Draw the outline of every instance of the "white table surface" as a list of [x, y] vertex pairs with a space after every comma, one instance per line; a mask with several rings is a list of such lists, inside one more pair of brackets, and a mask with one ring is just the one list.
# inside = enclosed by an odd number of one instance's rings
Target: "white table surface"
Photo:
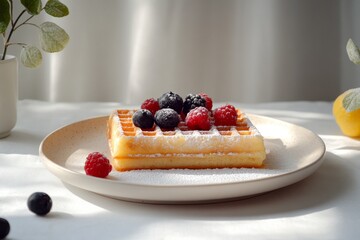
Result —
[[[9, 137], [0, 140], [0, 217], [6, 218], [11, 223], [11, 230], [8, 239], [123, 239], [288, 239], [358, 239], [360, 232], [360, 141], [343, 136], [335, 123], [331, 113], [332, 104], [328, 102], [291, 102], [252, 104], [234, 104], [247, 112], [271, 117], [303, 126], [318, 134], [325, 142], [327, 150], [323, 164], [313, 175], [298, 183], [257, 197], [230, 202], [199, 205], [156, 205], [126, 202], [101, 196], [64, 184], [46, 169], [38, 155], [39, 144], [47, 134], [64, 125], [95, 116], [106, 115], [121, 105], [114, 103], [53, 103], [22, 99], [19, 103], [17, 124]], [[28, 211], [26, 204], [28, 196], [35, 191], [44, 191], [53, 198], [52, 212], [45, 217], [38, 217]]]

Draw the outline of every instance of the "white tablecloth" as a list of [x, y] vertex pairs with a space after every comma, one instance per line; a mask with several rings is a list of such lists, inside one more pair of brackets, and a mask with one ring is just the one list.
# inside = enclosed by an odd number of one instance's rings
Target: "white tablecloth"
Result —
[[[314, 174], [302, 181], [288, 187], [259, 196], [243, 200], [213, 204], [195, 205], [155, 205], [126, 202], [108, 198], [64, 184], [44, 167], [38, 155], [39, 144], [47, 134], [64, 125], [87, 118], [108, 114], [115, 108], [122, 105], [114, 103], [53, 103], [29, 100], [19, 101], [18, 121], [10, 136], [0, 140], [0, 217], [6, 218], [12, 224], [8, 239], [68, 239], [208, 239], [357, 239], [360, 233], [360, 141], [343, 136], [335, 123], [331, 113], [331, 102], [293, 102], [250, 104], [234, 104], [250, 113], [268, 116], [303, 126], [317, 133], [325, 142], [327, 150], [323, 164]], [[26, 199], [34, 191], [44, 191], [53, 198], [52, 212], [45, 217], [38, 217], [27, 210]]]

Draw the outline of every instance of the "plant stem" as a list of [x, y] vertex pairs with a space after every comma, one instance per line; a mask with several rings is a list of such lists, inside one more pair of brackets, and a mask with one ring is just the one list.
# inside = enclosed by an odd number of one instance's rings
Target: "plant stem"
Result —
[[26, 24], [28, 24], [32, 25], [37, 26], [37, 25], [29, 23], [27, 22], [35, 16], [33, 15], [32, 15], [22, 23], [15, 27], [14, 30], [14, 31], [18, 29], [20, 27]]
[[30, 25], [35, 27], [39, 29], [41, 28], [37, 25], [33, 23], [27, 23], [25, 22], [23, 23], [16, 28], [15, 30], [19, 27], [25, 25]]
[[0, 60], [4, 60], [5, 59], [6, 49], [7, 48], [6, 44], [5, 31], [2, 35], [4, 50]]
[[[4, 49], [2, 57], [1, 61], [2, 60], [4, 60], [6, 55], [8, 46], [9, 46], [8, 43], [9, 43], [13, 33], [16, 29], [17, 28], [16, 25], [19, 20], [21, 17], [26, 11], [27, 10], [23, 10], [19, 15], [13, 23], [13, 15], [12, 15], [11, 16], [12, 22], [10, 31], [8, 36], [6, 40], [4, 45]], [[13, 5], [11, 0], [10, 2], [11, 8], [11, 9], [13, 8], [12, 5]], [[29, 20], [28, 18], [27, 22]], [[12, 14], [12, 11], [11, 13]]]
[[13, 17], [13, 1], [11, 0], [9, 0], [10, 4], [10, 11], [11, 17], [11, 21], [12, 27], [14, 24], [13, 19], [12, 15]]
[[16, 42], [9, 42], [7, 45], [7, 46], [14, 45], [26, 46], [27, 44], [26, 43]]

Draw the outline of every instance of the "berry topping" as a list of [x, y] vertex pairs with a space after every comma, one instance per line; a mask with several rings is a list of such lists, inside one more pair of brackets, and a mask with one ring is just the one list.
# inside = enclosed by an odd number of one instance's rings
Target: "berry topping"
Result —
[[205, 106], [210, 112], [212, 109], [213, 103], [211, 98], [205, 93], [199, 93], [200, 96], [204, 98], [206, 102]]
[[142, 103], [141, 108], [142, 109], [146, 109], [150, 111], [154, 116], [157, 110], [158, 111], [160, 108], [158, 101], [153, 98], [149, 98], [151, 99], [147, 99]]
[[152, 113], [149, 110], [145, 109], [139, 109], [141, 110], [137, 110], [133, 115], [132, 120], [135, 126], [144, 129], [148, 129], [153, 127], [154, 121], [154, 117]]
[[180, 117], [178, 113], [174, 110], [170, 108], [163, 108], [165, 109], [161, 109], [155, 113], [155, 123], [161, 128], [168, 129], [172, 129], [178, 125], [180, 121]]
[[183, 106], [183, 111], [185, 115], [192, 109], [196, 108], [197, 107], [201, 107], [199, 106], [205, 107], [206, 103], [206, 101], [204, 98], [197, 94], [190, 94], [185, 98]]
[[86, 159], [84, 169], [87, 175], [93, 176], [96, 177], [105, 178], [110, 173], [112, 169], [112, 165], [110, 163], [109, 159], [107, 158], [102, 154], [98, 152], [93, 152], [88, 155]]
[[28, 197], [27, 204], [29, 210], [37, 215], [42, 216], [43, 216], [49, 213], [52, 207], [52, 200], [49, 195], [43, 192], [36, 192], [32, 194]]
[[237, 112], [234, 106], [228, 104], [215, 109], [214, 111], [214, 115], [215, 125], [218, 126], [229, 126], [236, 125], [237, 117]]
[[160, 108], [161, 109], [166, 108], [170, 108], [174, 110], [178, 113], [180, 114], [182, 109], [183, 103], [183, 99], [177, 94], [170, 91], [171, 92], [164, 93], [158, 100]]
[[186, 117], [185, 122], [189, 129], [196, 130], [209, 130], [211, 127], [209, 112], [207, 108], [203, 107], [197, 107], [189, 111]]
[[4, 218], [0, 218], [0, 239], [3, 239], [9, 234], [10, 230], [10, 226], [9, 222], [5, 219]]

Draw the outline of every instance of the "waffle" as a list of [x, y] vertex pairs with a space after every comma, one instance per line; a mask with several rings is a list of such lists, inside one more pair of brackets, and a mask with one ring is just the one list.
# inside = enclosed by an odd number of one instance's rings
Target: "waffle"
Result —
[[181, 168], [192, 169], [215, 168], [222, 168], [261, 167], [266, 156], [263, 138], [259, 132], [244, 113], [237, 109], [237, 122], [236, 126], [212, 126], [209, 131], [189, 130], [183, 121], [173, 130], [165, 130], [155, 126], [151, 129], [145, 130], [135, 127], [132, 121], [132, 115], [137, 110], [120, 109], [113, 112], [109, 117], [107, 134], [114, 168], [119, 171], [124, 171], [140, 169], [166, 169]]

